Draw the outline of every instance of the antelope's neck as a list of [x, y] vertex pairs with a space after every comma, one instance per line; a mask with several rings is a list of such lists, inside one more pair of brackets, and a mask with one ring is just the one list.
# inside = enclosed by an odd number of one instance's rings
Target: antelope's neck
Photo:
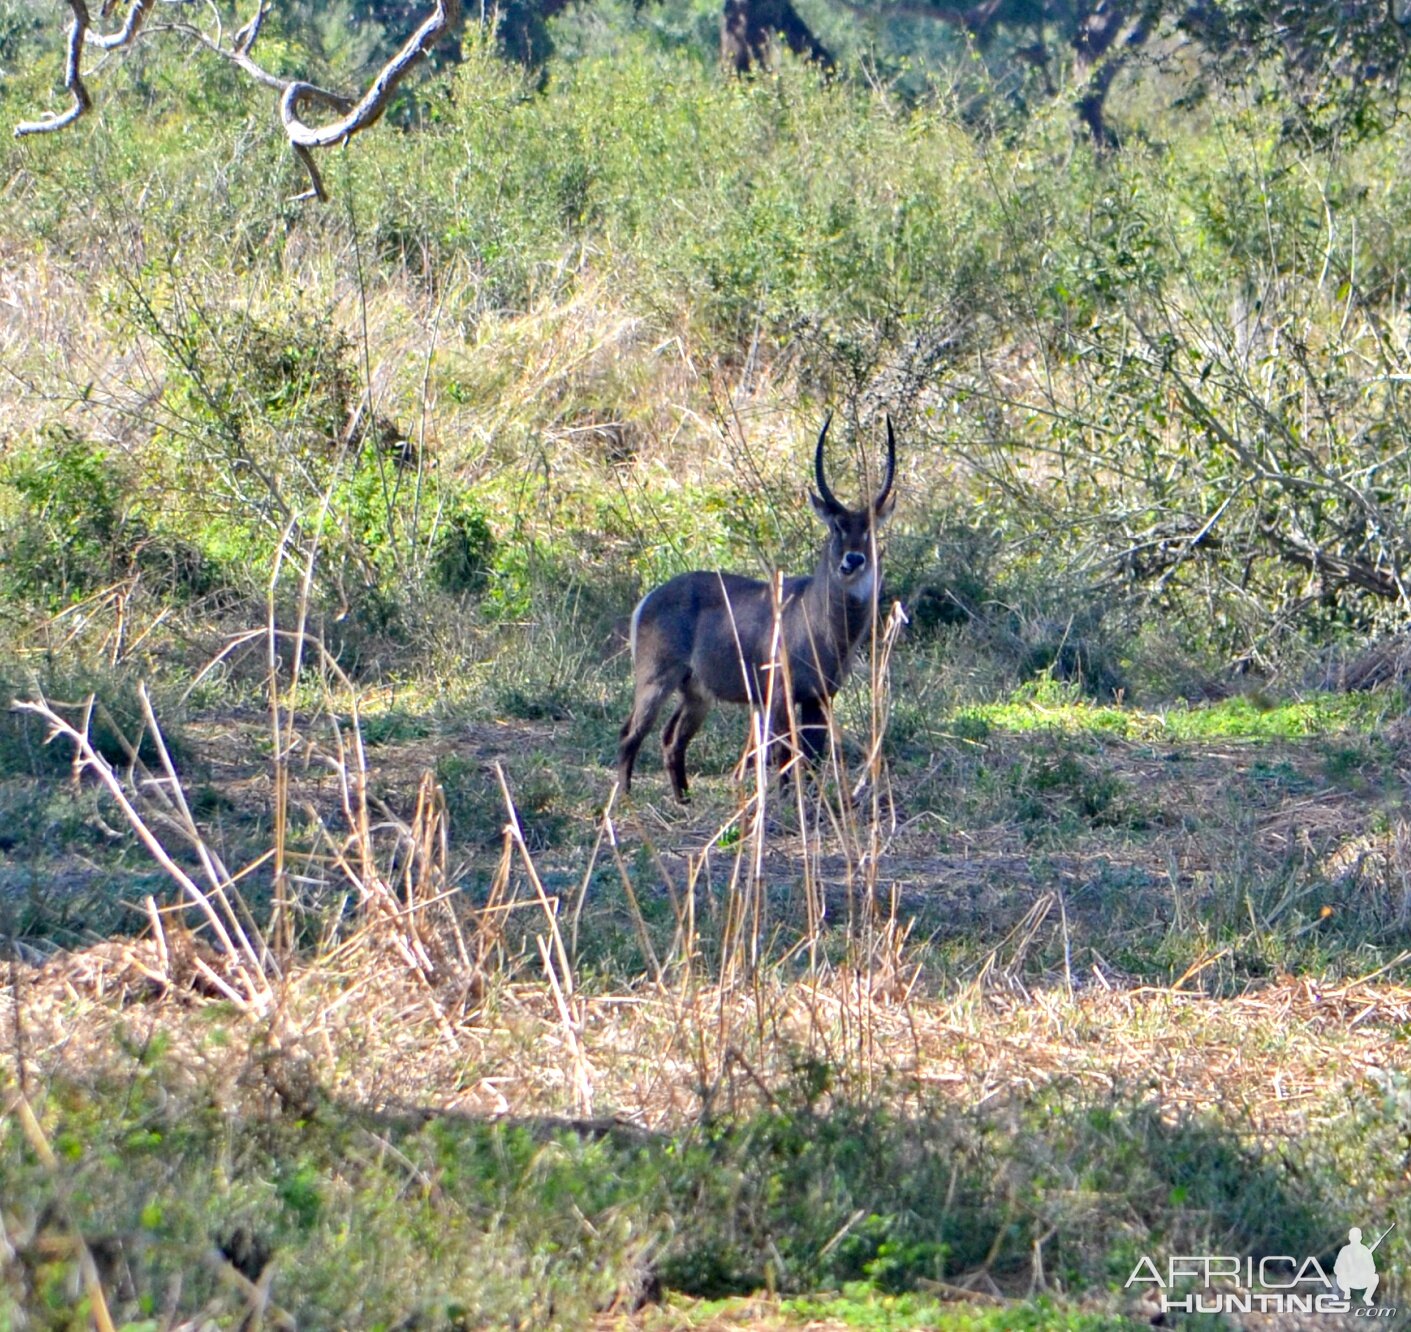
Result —
[[824, 551], [806, 594], [810, 602], [809, 611], [810, 622], [827, 626], [827, 630], [840, 655], [847, 654], [859, 638], [870, 621], [874, 599], [872, 581], [876, 576], [874, 567], [856, 590], [865, 590], [866, 596], [860, 597], [842, 585], [834, 571], [829, 553]]

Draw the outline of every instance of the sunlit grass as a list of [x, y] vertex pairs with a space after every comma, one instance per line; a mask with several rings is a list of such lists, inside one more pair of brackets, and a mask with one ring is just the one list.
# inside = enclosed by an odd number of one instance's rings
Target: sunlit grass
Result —
[[1400, 688], [1354, 693], [1315, 692], [1302, 697], [1277, 698], [1258, 693], [1243, 694], [1203, 705], [1175, 704], [1153, 709], [1092, 701], [1074, 684], [1044, 679], [1026, 683], [1003, 700], [961, 708], [952, 715], [953, 729], [961, 738], [978, 738], [989, 729], [1026, 733], [1047, 730], [1154, 742], [1207, 740], [1294, 739], [1328, 735], [1373, 733], [1406, 710], [1406, 695]]

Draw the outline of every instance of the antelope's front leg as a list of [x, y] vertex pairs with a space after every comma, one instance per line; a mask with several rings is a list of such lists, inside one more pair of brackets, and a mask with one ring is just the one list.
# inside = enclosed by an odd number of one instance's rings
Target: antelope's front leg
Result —
[[797, 725], [793, 725], [793, 718], [786, 713], [776, 742], [780, 745], [781, 786], [787, 787], [796, 767], [802, 766], [803, 771], [816, 773], [819, 761], [826, 749], [829, 732], [826, 703], [816, 699], [805, 699], [798, 703]]
[[781, 787], [787, 788], [799, 760], [808, 758], [804, 744], [802, 727], [796, 724], [794, 709], [785, 704], [775, 708], [771, 725], [771, 761], [779, 768]]
[[827, 705], [820, 699], [805, 699], [800, 702], [798, 731], [803, 760], [811, 767], [816, 767], [827, 747], [829, 732]]

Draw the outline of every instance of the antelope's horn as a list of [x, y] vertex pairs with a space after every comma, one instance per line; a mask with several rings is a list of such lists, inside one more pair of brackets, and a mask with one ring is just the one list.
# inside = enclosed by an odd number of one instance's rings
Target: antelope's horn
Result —
[[818, 439], [815, 461], [815, 475], [820, 496], [832, 510], [840, 510], [844, 508], [833, 494], [827, 484], [824, 473], [824, 452], [825, 442], [832, 415], [831, 411], [823, 426]]
[[880, 509], [890, 495], [895, 475], [896, 454], [894, 433], [890, 415], [886, 416], [887, 437], [887, 459], [885, 477], [880, 491], [873, 503], [874, 509]]

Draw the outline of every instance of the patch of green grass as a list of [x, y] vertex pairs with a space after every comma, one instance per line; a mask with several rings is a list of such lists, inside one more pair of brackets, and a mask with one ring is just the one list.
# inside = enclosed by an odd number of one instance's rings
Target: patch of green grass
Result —
[[1119, 815], [1118, 806], [1125, 792], [1125, 784], [1117, 775], [1085, 762], [1072, 752], [1059, 752], [1040, 756], [1037, 761], [1024, 767], [1016, 776], [1016, 786], [1020, 796], [1019, 818], [1030, 821], [1051, 816], [1055, 803], [1062, 803], [1083, 818], [1094, 823], [1115, 821]]
[[435, 722], [422, 712], [397, 708], [360, 715], [359, 719], [362, 737], [366, 746], [373, 747], [409, 740], [423, 739], [435, 733]]
[[1247, 775], [1247, 782], [1256, 792], [1277, 797], [1304, 794], [1316, 788], [1316, 780], [1286, 759], [1265, 760], [1260, 758], [1250, 765]]
[[497, 781], [485, 763], [469, 756], [453, 752], [439, 756], [434, 767], [435, 776], [445, 795], [447, 814], [453, 834], [459, 843], [481, 846], [498, 846], [506, 817], [506, 811]]
[[921, 1328], [945, 1332], [1133, 1332], [1150, 1324], [1114, 1315], [1079, 1312], [1063, 1308], [1047, 1300], [1023, 1301], [998, 1307], [968, 1306], [941, 1302], [931, 1297], [913, 1294], [885, 1295], [866, 1284], [853, 1284], [837, 1294], [805, 1297], [783, 1301], [781, 1311], [803, 1320], [830, 1320], [854, 1328], [884, 1330]]
[[1406, 710], [1406, 695], [1400, 688], [1378, 691], [1341, 693], [1316, 693], [1304, 698], [1277, 700], [1255, 694], [1238, 696], [1200, 707], [1174, 708], [1160, 714], [1161, 730], [1172, 739], [1292, 739], [1318, 735], [1372, 732]]
[[1275, 700], [1256, 695], [1244, 695], [1201, 706], [1173, 706], [1159, 712], [1133, 707], [1094, 703], [1083, 696], [1078, 685], [1043, 679], [1020, 686], [1002, 701], [957, 709], [947, 724], [948, 732], [962, 738], [983, 740], [992, 729], [1021, 733], [1049, 730], [1156, 742], [1228, 739], [1295, 739], [1315, 735], [1369, 734], [1406, 710], [1406, 697], [1401, 689], [1355, 693], [1318, 693], [1302, 699]]
[[1326, 780], [1345, 789], [1370, 793], [1381, 793], [1393, 799], [1399, 798], [1400, 788], [1395, 751], [1377, 730], [1365, 734], [1343, 733], [1334, 735], [1325, 745], [1321, 771]]

